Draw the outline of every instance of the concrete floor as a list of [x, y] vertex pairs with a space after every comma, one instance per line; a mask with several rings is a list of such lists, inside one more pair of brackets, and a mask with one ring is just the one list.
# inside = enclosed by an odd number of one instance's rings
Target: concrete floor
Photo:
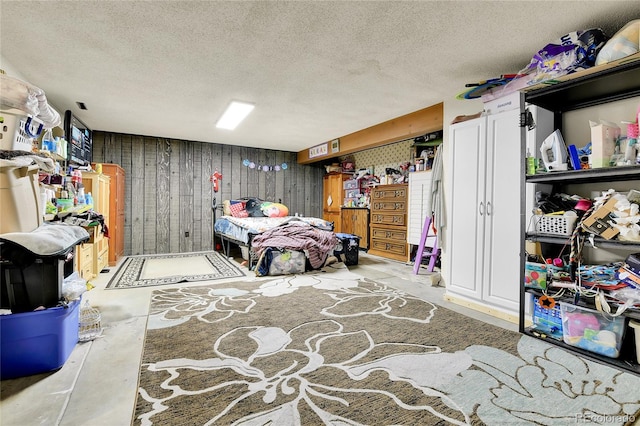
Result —
[[[101, 311], [102, 336], [90, 342], [78, 343], [62, 368], [54, 372], [0, 382], [0, 426], [58, 425], [69, 426], [109, 426], [130, 425], [137, 394], [137, 381], [151, 292], [158, 287], [149, 287], [136, 289], [105, 290], [106, 285], [118, 267], [111, 267], [109, 273], [102, 273], [91, 281], [96, 287], [84, 295], [84, 299]], [[430, 285], [435, 277], [422, 268], [418, 275], [412, 273], [413, 266], [360, 252], [359, 264], [348, 268], [363, 276], [394, 287], [461, 313], [512, 330], [518, 330], [516, 325], [448, 302], [443, 299], [444, 288]], [[243, 268], [247, 276], [231, 280], [257, 279], [253, 272]], [[200, 286], [208, 282], [180, 283], [173, 287]]]

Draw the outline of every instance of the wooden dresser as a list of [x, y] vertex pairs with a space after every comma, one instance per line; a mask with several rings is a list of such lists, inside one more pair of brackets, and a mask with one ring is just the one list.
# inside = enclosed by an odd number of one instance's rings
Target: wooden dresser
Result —
[[369, 253], [380, 256], [401, 261], [407, 261], [408, 256], [407, 235], [407, 224], [408, 188], [406, 184], [395, 184], [393, 185], [381, 185], [371, 190], [370, 243]]

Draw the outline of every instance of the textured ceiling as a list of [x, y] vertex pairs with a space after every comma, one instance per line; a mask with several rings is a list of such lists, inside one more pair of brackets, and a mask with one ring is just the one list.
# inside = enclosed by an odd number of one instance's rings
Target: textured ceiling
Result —
[[[44, 90], [50, 102], [61, 112], [70, 108], [92, 129], [228, 144], [297, 151], [456, 97], [466, 83], [520, 70], [527, 65], [534, 52], [560, 36], [574, 30], [601, 27], [609, 36], [631, 20], [640, 18], [640, 2], [597, 1], [531, 2], [335, 1], [257, 1], [230, 2], [208, 1], [0, 1], [0, 45], [2, 57], [28, 81]], [[213, 125], [231, 99], [254, 102], [257, 108], [234, 132], [219, 130]], [[84, 102], [89, 110], [80, 112], [75, 102]]]

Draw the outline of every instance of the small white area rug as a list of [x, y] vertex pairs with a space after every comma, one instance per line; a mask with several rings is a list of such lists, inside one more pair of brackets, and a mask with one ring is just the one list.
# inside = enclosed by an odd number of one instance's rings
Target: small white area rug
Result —
[[244, 272], [233, 262], [217, 252], [193, 252], [189, 253], [130, 256], [126, 258], [105, 288], [132, 288], [170, 284], [185, 282], [204, 281], [245, 276]]

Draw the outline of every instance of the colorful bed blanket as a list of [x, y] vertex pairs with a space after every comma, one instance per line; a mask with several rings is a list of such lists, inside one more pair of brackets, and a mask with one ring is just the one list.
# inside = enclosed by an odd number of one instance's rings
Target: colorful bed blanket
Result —
[[292, 250], [304, 250], [312, 268], [317, 269], [323, 266], [328, 254], [333, 251], [337, 243], [337, 238], [333, 232], [316, 228], [308, 223], [301, 221], [291, 221], [272, 229], [263, 232], [252, 239], [252, 249], [260, 256], [263, 250], [269, 247], [275, 247]]
[[231, 237], [246, 244], [250, 241], [252, 236], [280, 226], [286, 223], [294, 221], [298, 221], [307, 223], [317, 228], [329, 231], [333, 230], [333, 223], [320, 218], [308, 217], [296, 217], [292, 216], [282, 217], [252, 217], [242, 218], [225, 215], [217, 219], [214, 226], [215, 232]]

